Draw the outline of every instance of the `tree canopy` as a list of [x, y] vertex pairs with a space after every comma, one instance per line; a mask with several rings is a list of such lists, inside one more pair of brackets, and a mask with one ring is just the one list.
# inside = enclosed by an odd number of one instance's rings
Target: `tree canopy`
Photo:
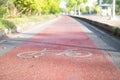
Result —
[[4, 13], [6, 9], [6, 12], [11, 13], [9, 12], [13, 13], [11, 11], [15, 12], [14, 11], [16, 8], [17, 10], [16, 9], [17, 13], [18, 14], [27, 14], [25, 15], [34, 14], [39, 14], [37, 13], [42, 14], [49, 14], [53, 13], [51, 14], [59, 13], [60, 12], [59, 3], [60, 5], [60, 0], [0, 0], [0, 11], [2, 14], [4, 9]]
[[18, 9], [19, 11], [23, 11], [21, 12], [26, 14], [31, 13], [39, 13], [37, 12], [45, 14], [50, 13], [55, 13], [59, 12], [60, 8], [59, 10], [59, 0], [15, 0], [14, 5], [15, 3], [15, 5]]
[[67, 8], [69, 12], [70, 11], [76, 8], [78, 9], [76, 9], [79, 13], [80, 15], [80, 5], [83, 3], [85, 3], [89, 0], [66, 0], [67, 4]]

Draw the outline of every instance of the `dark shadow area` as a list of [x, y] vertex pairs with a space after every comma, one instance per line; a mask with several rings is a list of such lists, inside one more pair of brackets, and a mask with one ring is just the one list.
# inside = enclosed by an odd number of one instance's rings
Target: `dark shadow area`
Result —
[[[25, 44], [25, 46], [41, 46], [42, 48], [42, 45], [47, 45], [48, 47], [48, 45], [52, 47], [53, 46], [57, 46], [61, 47], [59, 46], [63, 47], [61, 46], [66, 47], [64, 46], [69, 47], [76, 48], [85, 49], [100, 50], [107, 51], [116, 52], [120, 52], [120, 49], [115, 49], [103, 48], [99, 48], [93, 47], [88, 44], [88, 47], [87, 45], [83, 46], [81, 46], [82, 42], [86, 41], [90, 39], [89, 37], [84, 38], [80, 37], [74, 38], [76, 37], [71, 37], [71, 35], [66, 37], [64, 37], [64, 34], [57, 34], [59, 35], [55, 34], [56, 35], [52, 34], [46, 34], [40, 33], [42, 34], [35, 34], [37, 35], [37, 39], [35, 38], [29, 38], [31, 39], [23, 38], [14, 38], [10, 40], [5, 42], [4, 44], [11, 45], [15, 44], [16, 43], [22, 42], [21, 46], [22, 45]], [[74, 33], [71, 32], [69, 33], [65, 33], [68, 34], [81, 35], [81, 32], [75, 32], [77, 33], [73, 32]], [[24, 34], [26, 33], [23, 34], [28, 35], [33, 35], [31, 32], [30, 34], [28, 33]], [[74, 44], [74, 42], [80, 42], [78, 43], [80, 44]], [[57, 37], [59, 38], [54, 39], [54, 37], [58, 36]], [[66, 42], [69, 42], [70, 41], [72, 42], [70, 44]], [[88, 34], [93, 35], [92, 33], [88, 33]], [[60, 40], [57, 42], [55, 41]], [[73, 43], [72, 40], [74, 41]], [[70, 37], [72, 38], [69, 38]], [[65, 43], [62, 43], [63, 42]]]

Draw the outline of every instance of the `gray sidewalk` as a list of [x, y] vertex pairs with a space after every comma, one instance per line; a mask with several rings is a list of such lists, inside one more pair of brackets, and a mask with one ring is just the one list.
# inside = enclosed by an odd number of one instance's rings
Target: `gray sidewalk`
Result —
[[82, 17], [92, 20], [100, 22], [106, 24], [113, 26], [119, 27], [120, 29], [120, 16], [118, 16], [118, 15], [113, 18], [110, 19], [110, 17], [103, 16], [95, 15], [80, 15], [80, 17]]

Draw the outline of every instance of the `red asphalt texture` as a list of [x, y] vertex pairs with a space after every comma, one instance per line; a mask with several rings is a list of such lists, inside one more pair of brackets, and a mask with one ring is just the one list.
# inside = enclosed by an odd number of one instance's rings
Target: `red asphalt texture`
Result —
[[[0, 57], [0, 80], [120, 80], [120, 72], [110, 60], [105, 56], [101, 50], [98, 50], [97, 46], [94, 43], [86, 34], [82, 29], [78, 23], [71, 18], [66, 16], [62, 16], [59, 20], [54, 23], [44, 30], [35, 35], [31, 38], [24, 42], [20, 45], [11, 50]], [[92, 53], [94, 55], [87, 57], [76, 57], [61, 55], [56, 55], [56, 54], [58, 50], [62, 51], [67, 49], [76, 49], [80, 51], [87, 51]], [[19, 53], [29, 51], [39, 51], [43, 49], [46, 48], [54, 51], [52, 52], [48, 52], [42, 56], [35, 58], [25, 59], [27, 58], [22, 58], [15, 56]], [[90, 33], [91, 35], [93, 34], [91, 33]]]

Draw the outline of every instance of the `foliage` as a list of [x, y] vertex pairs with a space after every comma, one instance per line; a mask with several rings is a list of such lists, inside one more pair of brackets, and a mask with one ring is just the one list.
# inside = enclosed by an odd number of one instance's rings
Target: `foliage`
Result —
[[[78, 13], [84, 13], [88, 12], [89, 9], [90, 8], [85, 5], [80, 5], [85, 3], [91, 0], [65, 0], [67, 3], [67, 7], [68, 11], [71, 11], [75, 9], [74, 7], [77, 5], [78, 10], [77, 8]], [[99, 13], [99, 4], [100, 0], [96, 0], [98, 1], [96, 3], [98, 4], [93, 4], [95, 5], [91, 7], [92, 14], [93, 13]], [[116, 2], [116, 13], [119, 14], [120, 14], [120, 0], [115, 0]], [[113, 2], [113, 0], [103, 0], [102, 3], [103, 4], [112, 4]]]
[[77, 2], [75, 1], [77, 0], [68, 0], [67, 3], [67, 7], [68, 11], [71, 11], [74, 6], [74, 4], [75, 6]]
[[0, 6], [5, 6], [8, 0], [0, 0]]
[[[0, 28], [4, 29], [5, 28], [12, 28], [16, 26], [14, 25], [23, 24], [29, 22], [39, 21], [53, 17], [53, 16], [46, 15], [44, 16], [39, 14], [55, 14], [60, 12], [60, 10], [59, 6], [60, 0], [0, 0]], [[37, 16], [30, 16], [28, 15], [32, 15], [34, 14], [36, 15], [37, 13]], [[23, 17], [23, 15], [26, 16], [27, 14], [27, 17]], [[39, 15], [41, 16], [38, 16]]]
[[5, 7], [0, 7], [0, 18], [3, 18], [7, 11]]
[[4, 19], [0, 19], [0, 29], [6, 29], [4, 28], [11, 29], [14, 27], [15, 27], [14, 23]]
[[82, 3], [85, 3], [89, 0], [77, 0], [77, 3], [78, 5]]
[[[85, 3], [89, 0], [66, 0], [67, 2], [67, 7], [68, 11], [73, 11], [71, 10], [75, 9], [76, 6], [77, 9], [77, 11], [80, 15], [80, 10], [84, 12], [85, 10], [85, 6], [81, 6], [81, 4]], [[82, 7], [83, 7], [83, 8], [82, 9]]]
[[60, 11], [59, 4], [60, 4], [59, 0], [49, 0], [50, 9], [50, 13], [54, 13], [53, 14], [61, 12]]
[[55, 13], [59, 12], [60, 8], [59, 10], [59, 0], [15, 0], [14, 5], [15, 3], [15, 5], [21, 14], [22, 13], [27, 14], [28, 15], [32, 13], [39, 13], [46, 14], [51, 13]]
[[116, 0], [116, 13], [119, 14], [120, 14], [120, 0]]
[[[35, 14], [48, 14], [53, 13], [51, 14], [59, 13], [60, 11], [59, 5], [61, 0], [0, 0], [0, 16], [1, 18], [5, 16], [7, 17], [16, 16], [24, 14], [28, 15]], [[67, 9], [65, 10], [70, 11], [72, 11], [74, 9], [75, 5], [76, 5], [78, 9], [76, 9], [80, 12], [81, 11], [86, 11], [85, 8], [81, 8], [84, 7], [80, 5], [87, 2], [90, 0], [62, 0], [65, 1], [67, 4]], [[120, 0], [115, 0], [116, 2], [116, 12], [120, 14]], [[106, 3], [111, 4], [113, 0], [103, 0], [103, 3]], [[100, 12], [98, 10], [98, 7], [97, 5], [97, 9], [95, 9], [96, 5], [91, 9], [97, 10], [96, 12]], [[98, 5], [99, 5], [99, 0], [96, 1], [98, 1]], [[88, 9], [87, 6], [86, 9]]]
[[43, 21], [47, 19], [49, 19], [57, 16], [53, 15], [42, 15], [40, 16], [25, 16], [21, 18], [10, 18], [4, 19], [0, 19], [0, 29], [7, 29], [5, 28], [10, 29], [11, 29], [15, 27], [17, 25], [25, 24], [30, 22], [34, 22]]
[[0, 18], [4, 18], [3, 17], [6, 13], [6, 7], [5, 7], [8, 0], [0, 0]]

